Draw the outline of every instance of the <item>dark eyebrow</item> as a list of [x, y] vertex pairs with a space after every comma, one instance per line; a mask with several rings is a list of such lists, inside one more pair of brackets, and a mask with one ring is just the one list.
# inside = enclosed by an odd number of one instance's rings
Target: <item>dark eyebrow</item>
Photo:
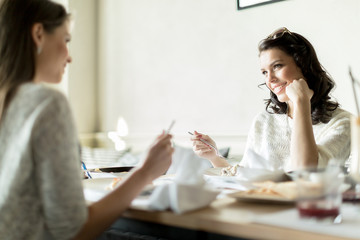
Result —
[[269, 65], [272, 66], [273, 66], [280, 62], [282, 62], [282, 59], [278, 59], [274, 61]]
[[[277, 59], [273, 61], [270, 65], [270, 67], [272, 67], [278, 63], [284, 61], [281, 59]], [[263, 68], [259, 70], [261, 71], [265, 70], [263, 69]]]

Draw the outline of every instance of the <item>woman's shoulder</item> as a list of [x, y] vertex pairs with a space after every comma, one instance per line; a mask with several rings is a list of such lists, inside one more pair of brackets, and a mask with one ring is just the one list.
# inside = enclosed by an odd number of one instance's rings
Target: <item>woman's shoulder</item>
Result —
[[[47, 122], [51, 123], [52, 120], [63, 119], [69, 119], [68, 116], [71, 116], [70, 108], [66, 98], [61, 92], [43, 85], [31, 83], [25, 83], [20, 86], [9, 104], [4, 115], [4, 118], [1, 123], [4, 124], [5, 128], [12, 129], [33, 128], [37, 123], [42, 124]], [[46, 121], [42, 120], [46, 119]]]
[[337, 116], [344, 117], [351, 117], [352, 114], [348, 111], [342, 108], [338, 107], [333, 113], [333, 117]]
[[333, 121], [337, 121], [341, 120], [346, 121], [350, 121], [350, 119], [352, 115], [351, 113], [346, 110], [345, 110], [341, 108], [337, 108], [332, 114], [332, 116], [330, 122]]
[[25, 102], [27, 107], [35, 107], [40, 104], [44, 104], [45, 102], [49, 103], [53, 103], [55, 102], [62, 105], [67, 104], [67, 100], [64, 94], [57, 90], [42, 84], [28, 83], [26, 83], [21, 85], [16, 93], [14, 101], [15, 101], [20, 105], [25, 107]]
[[31, 99], [42, 99], [46, 98], [63, 99], [65, 98], [64, 94], [57, 90], [42, 84], [38, 84], [30, 82], [21, 85], [17, 93], [20, 97], [24, 96], [28, 97], [31, 96]]
[[36, 114], [41, 114], [47, 112], [50, 114], [55, 114], [62, 112], [68, 112], [70, 111], [68, 102], [64, 94], [57, 90], [49, 87], [45, 85], [32, 83], [26, 83], [21, 85], [18, 89], [7, 110], [7, 114], [13, 116], [24, 117]]
[[327, 129], [332, 128], [338, 129], [336, 128], [341, 128], [345, 127], [346, 128], [350, 128], [350, 121], [352, 114], [349, 112], [341, 108], [338, 108], [332, 112], [331, 119], [326, 123], [320, 123], [313, 125], [314, 130], [319, 129], [323, 129], [323, 128]]

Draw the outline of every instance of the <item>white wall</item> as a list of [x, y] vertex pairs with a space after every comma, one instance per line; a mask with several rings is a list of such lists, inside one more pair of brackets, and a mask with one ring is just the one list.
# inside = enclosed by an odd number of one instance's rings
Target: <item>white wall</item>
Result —
[[[98, 127], [93, 122], [94, 114], [85, 101], [75, 109], [80, 131], [106, 131], [115, 129], [117, 117], [122, 115], [128, 122], [130, 134], [129, 138], [135, 139], [152, 137], [170, 124], [172, 118], [177, 120], [173, 133], [180, 138], [185, 137], [187, 131], [198, 130], [219, 138], [225, 136], [243, 142], [254, 116], [264, 109], [263, 99], [268, 96], [268, 92], [257, 87], [263, 80], [259, 70], [257, 46], [258, 42], [277, 28], [284, 26], [307, 37], [313, 44], [322, 63], [338, 83], [334, 94], [345, 109], [354, 112], [355, 108], [347, 71], [350, 64], [356, 77], [360, 78], [360, 55], [357, 47], [360, 37], [360, 1], [356, 0], [290, 0], [240, 11], [236, 10], [236, 0], [104, 0], [98, 2], [99, 25], [98, 32], [99, 42], [96, 69], [98, 69], [99, 119]], [[73, 92], [75, 96], [89, 98], [96, 95], [91, 86], [89, 92], [85, 87], [90, 74], [97, 74], [83, 68], [75, 61], [70, 71], [70, 81], [79, 81], [81, 88]], [[78, 10], [77, 19], [88, 7], [80, 0], [70, 0], [70, 7], [74, 1]], [[90, 28], [93, 21], [77, 22], [77, 28]], [[74, 41], [84, 42], [83, 36], [74, 34]], [[86, 56], [93, 66], [91, 54]], [[84, 46], [76, 44], [77, 52]], [[86, 50], [96, 49], [96, 44]], [[90, 126], [82, 129], [83, 124]], [[82, 40], [75, 40], [76, 36]]]
[[72, 31], [72, 39], [70, 43], [70, 53], [73, 59], [73, 63], [69, 65], [68, 84], [67, 92], [75, 117], [79, 132], [94, 132], [99, 131], [98, 122], [98, 103], [97, 76], [98, 60], [97, 56], [98, 52], [98, 35], [97, 0], [69, 0], [69, 9], [72, 14], [74, 21], [74, 28]]

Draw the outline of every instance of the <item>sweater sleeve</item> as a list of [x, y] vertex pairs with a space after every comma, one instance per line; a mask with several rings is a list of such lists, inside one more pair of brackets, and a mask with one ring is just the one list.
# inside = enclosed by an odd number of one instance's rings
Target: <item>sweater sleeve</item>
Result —
[[67, 100], [63, 95], [57, 92], [51, 92], [53, 93], [46, 101], [42, 103], [43, 107], [35, 124], [33, 131], [32, 146], [35, 162], [36, 170], [35, 175], [40, 197], [40, 201], [42, 201], [43, 213], [45, 220], [45, 227], [53, 239], [70, 239], [77, 233], [85, 222], [87, 217], [87, 209], [83, 194], [80, 172], [80, 160], [79, 147], [76, 132], [71, 113]]
[[318, 149], [318, 167], [321, 168], [325, 167], [331, 159], [338, 161], [339, 164], [344, 164], [345, 160], [349, 158], [350, 152], [350, 141], [351, 137], [350, 128], [350, 115], [347, 111], [343, 111], [331, 119], [331, 120], [324, 129], [323, 131], [315, 136]]

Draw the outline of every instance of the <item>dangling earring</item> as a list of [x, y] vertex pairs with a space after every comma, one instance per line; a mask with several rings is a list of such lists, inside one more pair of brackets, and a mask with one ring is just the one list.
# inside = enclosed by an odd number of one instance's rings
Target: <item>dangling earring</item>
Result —
[[42, 53], [42, 48], [40, 47], [38, 47], [37, 50], [37, 55], [40, 55], [41, 51]]

